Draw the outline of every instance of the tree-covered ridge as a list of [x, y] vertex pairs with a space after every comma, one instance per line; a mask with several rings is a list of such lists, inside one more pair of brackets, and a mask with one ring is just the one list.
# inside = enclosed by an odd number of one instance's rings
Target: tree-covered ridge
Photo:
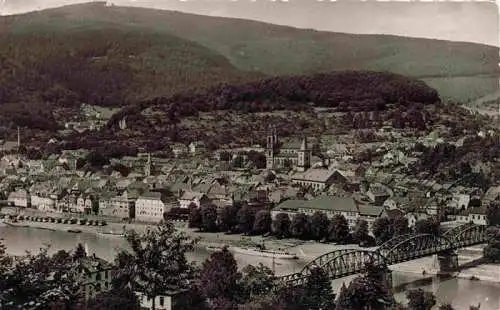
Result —
[[463, 76], [498, 73], [498, 48], [490, 46], [469, 43], [422, 39], [382, 35], [358, 35], [326, 32], [293, 28], [246, 20], [206, 16], [169, 11], [130, 7], [106, 7], [102, 2], [69, 6], [5, 18], [5, 31], [21, 33], [35, 24], [42, 28], [47, 27], [62, 29], [73, 29], [79, 27], [91, 28], [104, 23], [111, 23], [122, 26], [129, 25], [139, 26], [174, 35], [196, 42], [226, 57], [239, 69], [259, 71], [271, 75], [307, 74], [342, 70], [387, 70], [397, 73], [415, 77], [446, 76]]
[[202, 89], [224, 82], [233, 82], [244, 81], [245, 74], [237, 71], [225, 58], [198, 44], [167, 34], [160, 34], [151, 30], [135, 27], [120, 28], [116, 27], [107, 27], [98, 29], [74, 29], [70, 31], [58, 30], [43, 31], [34, 29], [27, 33], [0, 35], [0, 79], [2, 86], [0, 93], [0, 102], [18, 102], [24, 100], [55, 103], [64, 106], [79, 106], [81, 102], [106, 106], [118, 106], [156, 96], [169, 96], [182, 91]]

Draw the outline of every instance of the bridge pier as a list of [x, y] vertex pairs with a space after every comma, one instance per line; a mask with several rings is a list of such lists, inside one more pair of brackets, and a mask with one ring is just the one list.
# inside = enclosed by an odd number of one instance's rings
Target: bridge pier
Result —
[[392, 270], [388, 269], [385, 272], [385, 281], [388, 288], [392, 290], [393, 284]]
[[459, 266], [458, 259], [458, 254], [454, 251], [449, 251], [436, 254], [439, 265], [439, 273], [449, 273], [457, 270]]

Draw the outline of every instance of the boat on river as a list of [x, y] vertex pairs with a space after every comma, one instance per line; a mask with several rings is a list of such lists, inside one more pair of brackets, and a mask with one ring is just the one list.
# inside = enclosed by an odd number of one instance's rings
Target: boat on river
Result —
[[78, 229], [68, 229], [67, 232], [70, 233], [81, 233], [82, 231]]
[[98, 234], [101, 235], [115, 237], [125, 237], [125, 232], [116, 232], [112, 230], [108, 231], [99, 231]]
[[30, 227], [30, 225], [26, 224], [24, 224], [20, 222], [13, 220], [15, 221], [5, 221], [4, 223], [9, 226], [14, 227]]
[[206, 247], [206, 250], [210, 252], [214, 252], [221, 251], [223, 250], [225, 246], [218, 246], [214, 245], [210, 245]]
[[255, 247], [232, 247], [229, 249], [236, 253], [248, 255], [265, 257], [279, 259], [298, 259], [298, 256], [296, 254], [284, 251], [267, 249], [262, 246], [257, 246]]

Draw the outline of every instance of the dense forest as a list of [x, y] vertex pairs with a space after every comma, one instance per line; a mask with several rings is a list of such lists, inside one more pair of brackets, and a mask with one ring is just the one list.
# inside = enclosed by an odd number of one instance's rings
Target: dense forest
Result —
[[109, 27], [96, 30], [40, 31], [27, 34], [12, 34], [0, 35], [0, 107], [2, 124], [13, 124], [28, 128], [55, 131], [68, 119], [54, 119], [54, 115], [65, 115], [78, 114], [81, 103], [105, 106], [121, 106], [149, 98], [160, 96], [169, 96], [184, 91], [200, 91], [224, 82], [235, 83], [251, 81], [261, 75], [246, 73], [236, 70], [225, 58], [195, 43], [166, 34], [160, 35], [152, 31], [138, 28], [117, 28]]

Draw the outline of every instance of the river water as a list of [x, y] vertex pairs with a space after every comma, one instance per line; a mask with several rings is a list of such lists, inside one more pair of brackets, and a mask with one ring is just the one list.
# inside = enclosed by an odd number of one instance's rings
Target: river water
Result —
[[[436, 296], [439, 303], [450, 303], [457, 309], [469, 310], [469, 305], [481, 304], [481, 310], [500, 310], [500, 284], [462, 279], [437, 277], [425, 278], [418, 275], [393, 272], [394, 292], [398, 300], [404, 301], [404, 291], [413, 288], [422, 288], [433, 292]], [[59, 231], [53, 231], [30, 228], [11, 227], [3, 226], [0, 230], [0, 237], [4, 240], [8, 253], [15, 255], [23, 255], [27, 250], [35, 252], [46, 245], [52, 245], [49, 251], [53, 253], [60, 249], [71, 250], [75, 248], [78, 243], [86, 244], [89, 251], [106, 260], [113, 260], [116, 252], [127, 247], [123, 238], [83, 233], [75, 234]], [[276, 260], [274, 266], [277, 274], [285, 274], [299, 271], [307, 262], [299, 259], [294, 261]], [[260, 262], [272, 268], [272, 259], [236, 254], [235, 257], [241, 267], [250, 264], [256, 264]], [[198, 247], [194, 253], [189, 253], [188, 258], [201, 262], [211, 254], [202, 247]], [[334, 287], [342, 284], [343, 279], [334, 281]]]

